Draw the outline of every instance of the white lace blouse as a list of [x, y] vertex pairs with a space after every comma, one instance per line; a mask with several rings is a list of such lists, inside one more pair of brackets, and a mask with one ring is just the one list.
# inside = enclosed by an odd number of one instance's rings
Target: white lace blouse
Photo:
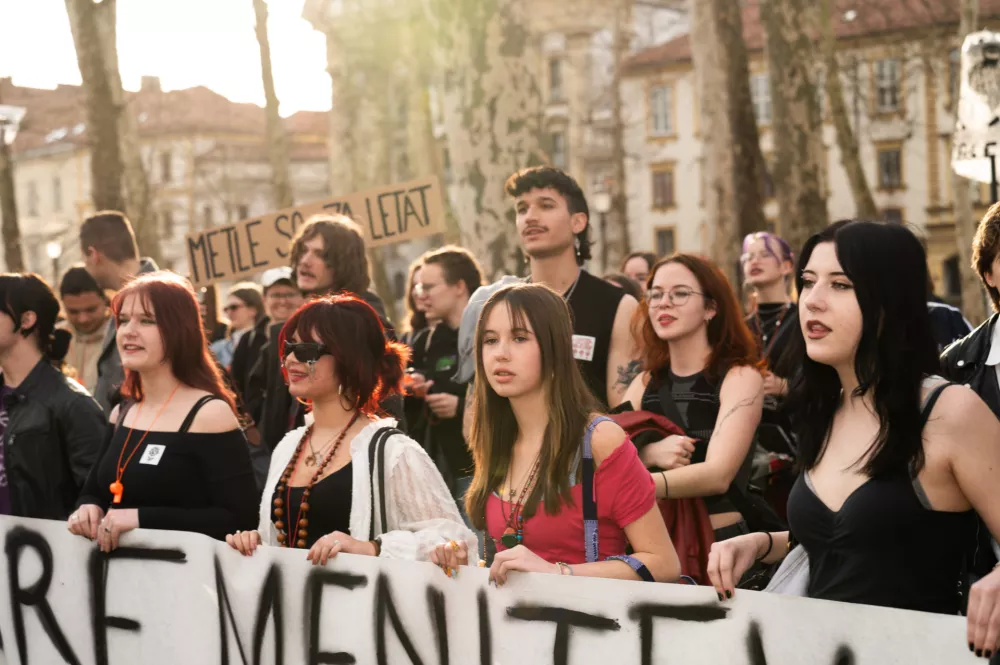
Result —
[[[381, 557], [414, 560], [427, 560], [431, 549], [438, 544], [454, 540], [467, 542], [472, 559], [477, 551], [477, 537], [466, 526], [449, 491], [435, 465], [426, 453], [414, 440], [402, 434], [394, 434], [387, 439], [385, 446], [385, 483], [387, 524], [381, 536]], [[352, 466], [352, 503], [350, 513], [350, 532], [353, 537], [363, 540], [368, 538], [372, 516], [371, 495], [371, 476], [368, 452], [371, 439], [379, 429], [396, 425], [396, 420], [389, 418], [373, 421], [350, 441]], [[263, 544], [277, 545], [277, 531], [272, 521], [272, 499], [275, 488], [305, 431], [304, 426], [287, 433], [272, 453], [268, 475], [261, 499], [258, 530]], [[375, 501], [379, 500], [376, 490]]]

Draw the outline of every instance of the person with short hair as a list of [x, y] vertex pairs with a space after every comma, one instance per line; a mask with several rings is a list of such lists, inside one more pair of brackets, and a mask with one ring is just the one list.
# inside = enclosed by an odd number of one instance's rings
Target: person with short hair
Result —
[[621, 272], [641, 285], [645, 285], [652, 268], [657, 263], [657, 257], [655, 253], [646, 251], [633, 251], [624, 258], [621, 265]]
[[[150, 258], [140, 258], [131, 223], [122, 212], [106, 210], [95, 213], [84, 220], [80, 230], [80, 243], [85, 267], [103, 290], [119, 291], [132, 279], [139, 275], [155, 272], [158, 268]], [[93, 396], [107, 413], [120, 401], [119, 391], [124, 379], [124, 373], [115, 342], [115, 328], [113, 319], [108, 325], [98, 362], [98, 377]]]
[[245, 437], [236, 416], [236, 403], [208, 349], [193, 288], [186, 279], [171, 273], [161, 272], [141, 276], [125, 286], [112, 300], [112, 311], [117, 320], [116, 341], [125, 368], [124, 399], [110, 414], [104, 445], [79, 498], [78, 507], [66, 523], [71, 532], [97, 542], [103, 553], [118, 548], [121, 535], [137, 528], [182, 531], [202, 534], [220, 540], [235, 530], [252, 528], [256, 521], [254, 508], [258, 497]]
[[58, 338], [54, 329], [60, 304], [46, 283], [35, 274], [2, 274], [0, 278], [0, 436], [0, 514], [27, 517], [63, 520], [72, 511], [79, 493], [98, 455], [106, 428], [102, 409], [78, 383], [67, 377], [54, 366], [66, 355], [68, 337]]
[[414, 340], [408, 393], [425, 404], [418, 422], [408, 424], [409, 433], [424, 445], [441, 470], [457, 501], [461, 503], [472, 477], [473, 466], [471, 454], [462, 433], [461, 417], [467, 384], [453, 380], [458, 364], [458, 331], [469, 297], [482, 284], [482, 271], [474, 256], [466, 248], [447, 246], [423, 255], [419, 286], [428, 317], [440, 321], [433, 329], [425, 328]]
[[[406, 346], [387, 339], [376, 310], [352, 293], [319, 297], [301, 308], [284, 324], [278, 340], [291, 395], [313, 404], [314, 423], [288, 432], [275, 449], [260, 501], [257, 529], [231, 532], [226, 538], [230, 546], [248, 556], [261, 545], [309, 550], [306, 558], [316, 565], [323, 565], [340, 553], [410, 560], [426, 560], [436, 544], [475, 544], [475, 536], [462, 522], [454, 502], [433, 462], [416, 442], [395, 429], [395, 419], [376, 417], [386, 394], [399, 391], [407, 355]], [[372, 449], [377, 437], [384, 442], [381, 455]], [[381, 511], [370, 497], [381, 503]]]
[[283, 323], [289, 319], [292, 315], [305, 301], [302, 293], [292, 277], [292, 270], [287, 266], [282, 266], [265, 271], [260, 278], [263, 291], [265, 312], [270, 324]]
[[[978, 225], [972, 244], [972, 263], [989, 297], [994, 313], [972, 332], [947, 347], [941, 356], [942, 376], [952, 382], [969, 386], [986, 404], [996, 416], [1000, 417], [1000, 326], [996, 325], [1000, 317], [1000, 230], [1000, 204], [993, 204], [985, 214]], [[980, 545], [970, 566], [972, 573], [978, 576], [986, 574], [996, 565], [1000, 554], [1000, 550], [995, 541], [990, 540], [989, 531], [984, 528], [980, 530]], [[932, 318], [932, 331], [934, 323], [934, 308], [929, 310]]]
[[[588, 272], [582, 267], [591, 255], [589, 207], [580, 185], [568, 174], [554, 167], [542, 166], [523, 169], [512, 175], [505, 184], [505, 191], [514, 201], [516, 227], [522, 251], [528, 258], [531, 273], [527, 281], [544, 284], [564, 296], [573, 314], [574, 353], [586, 381], [604, 411], [620, 404], [627, 388], [641, 368], [630, 330], [630, 321], [639, 304], [619, 288]], [[518, 278], [506, 276], [499, 281], [484, 287], [471, 298], [459, 333], [460, 367], [456, 378], [463, 382], [471, 381], [474, 371], [473, 336], [478, 314], [489, 295]]]
[[73, 266], [65, 273], [60, 283], [60, 295], [67, 322], [72, 334], [72, 339], [65, 361], [76, 378], [92, 395], [96, 388], [98, 376], [98, 358], [101, 352], [110, 316], [109, 302], [106, 294], [83, 266]]

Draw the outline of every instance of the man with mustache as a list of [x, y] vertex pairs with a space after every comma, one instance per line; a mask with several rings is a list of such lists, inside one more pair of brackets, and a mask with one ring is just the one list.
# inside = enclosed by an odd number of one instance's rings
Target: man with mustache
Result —
[[[512, 175], [505, 185], [506, 193], [515, 199], [516, 222], [521, 249], [528, 258], [530, 267], [529, 281], [544, 284], [564, 296], [572, 312], [574, 323], [574, 355], [591, 390], [606, 409], [618, 406], [626, 390], [641, 368], [628, 326], [639, 303], [619, 288], [591, 274], [581, 266], [590, 258], [589, 208], [581, 188], [573, 178], [556, 168], [544, 166], [525, 169]], [[505, 277], [501, 282], [477, 290], [463, 318], [459, 342], [461, 361], [456, 381], [470, 381], [475, 370], [472, 338], [479, 312], [489, 295], [514, 278]]]

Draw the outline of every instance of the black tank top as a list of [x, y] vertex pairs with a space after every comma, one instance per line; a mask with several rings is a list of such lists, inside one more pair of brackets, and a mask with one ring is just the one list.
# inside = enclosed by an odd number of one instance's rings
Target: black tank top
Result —
[[615, 318], [624, 293], [620, 288], [581, 269], [577, 283], [572, 287], [567, 300], [572, 314], [574, 334], [573, 340], [574, 354], [586, 382], [603, 409], [607, 410], [607, 365]]
[[[956, 512], [936, 511], [931, 507], [915, 474], [905, 469], [892, 475], [869, 479], [849, 496], [838, 512], [832, 511], [817, 497], [806, 472], [800, 475], [789, 496], [787, 515], [791, 531], [809, 555], [810, 573], [808, 595], [813, 598], [956, 615], [962, 607], [958, 587], [968, 549], [973, 541], [976, 523], [974, 511]], [[923, 408], [922, 419], [925, 423], [941, 391], [937, 388]]]
[[[687, 377], [679, 377], [667, 368], [655, 374], [642, 395], [641, 409], [663, 415], [682, 428], [687, 436], [696, 439], [694, 452], [690, 463], [703, 463], [706, 458], [708, 446], [718, 418], [720, 406], [719, 395], [722, 380], [712, 380], [703, 372]], [[730, 491], [745, 491], [750, 479], [755, 442], [750, 448], [730, 487]], [[702, 498], [710, 515], [739, 511], [726, 494]]]
[[[306, 545], [307, 549], [311, 548], [320, 538], [335, 531], [339, 531], [350, 535], [350, 513], [352, 505], [352, 461], [343, 467], [335, 471], [315, 484], [310, 491]], [[293, 487], [286, 489], [287, 496], [279, 497], [288, 502], [288, 524], [295, 526], [298, 522], [298, 515], [305, 487]], [[277, 487], [271, 499], [279, 498]]]

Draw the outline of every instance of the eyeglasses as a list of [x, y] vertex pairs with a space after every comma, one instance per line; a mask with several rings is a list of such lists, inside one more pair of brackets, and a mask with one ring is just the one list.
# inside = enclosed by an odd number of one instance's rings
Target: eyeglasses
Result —
[[772, 258], [777, 260], [777, 256], [768, 251], [763, 251], [765, 252], [743, 254], [741, 258], [742, 263], [748, 263], [755, 260], [763, 261]]
[[325, 355], [333, 355], [323, 344], [314, 342], [306, 342], [294, 343], [286, 341], [282, 350], [282, 360], [286, 359], [289, 355], [294, 354], [297, 360], [304, 363], [315, 362], [321, 357]]
[[414, 291], [416, 296], [419, 297], [425, 296], [437, 286], [437, 284], [431, 283], [421, 283], [414, 284]]
[[648, 307], [653, 308], [661, 305], [661, 304], [666, 297], [672, 306], [683, 306], [689, 299], [693, 295], [704, 295], [703, 293], [697, 292], [687, 287], [676, 287], [667, 292], [660, 289], [651, 289], [645, 293], [645, 297]]
[[228, 313], [233, 312], [245, 307], [245, 305], [241, 304], [233, 304], [224, 306], [223, 311], [228, 314]]

